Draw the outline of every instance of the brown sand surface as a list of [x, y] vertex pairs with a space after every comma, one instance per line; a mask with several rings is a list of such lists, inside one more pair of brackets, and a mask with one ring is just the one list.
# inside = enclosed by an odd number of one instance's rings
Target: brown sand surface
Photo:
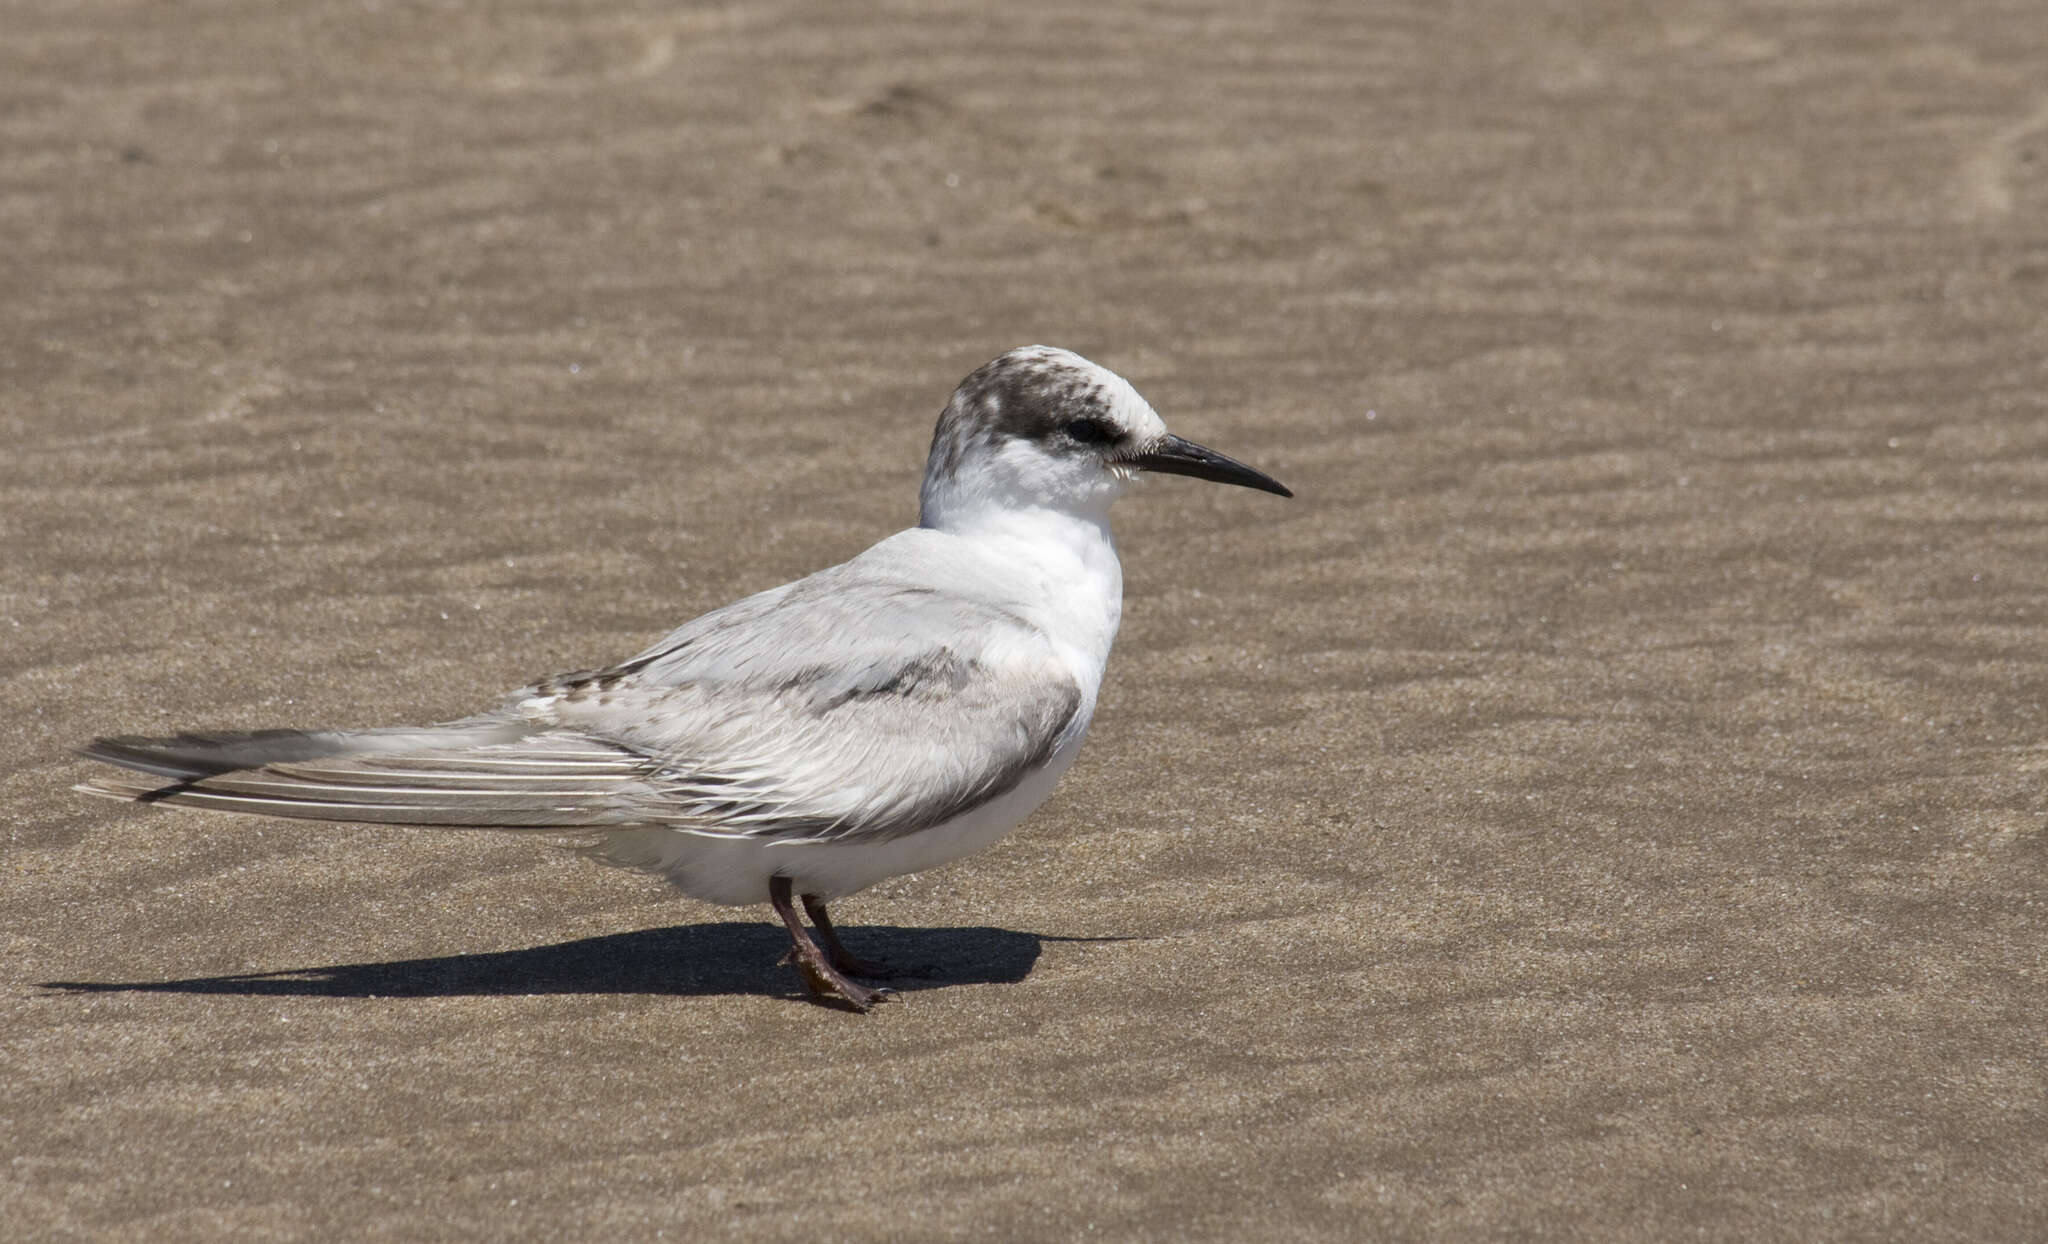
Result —
[[[1378, 1238], [2042, 1239], [2048, 1209], [2048, 26], [2036, 2], [1109, 4], [15, 2], [0, 61], [0, 1238], [39, 1239]], [[959, 376], [1006, 347], [1067, 344], [1128, 375], [1180, 432], [1273, 471], [1298, 501], [1167, 479], [1120, 507], [1127, 614], [1088, 751], [1053, 802], [994, 850], [845, 902], [853, 947], [944, 970], [864, 1019], [805, 1002], [764, 911], [709, 908], [527, 838], [299, 824], [86, 801], [69, 748], [101, 732], [444, 720], [541, 674], [618, 659], [693, 614], [845, 557], [909, 520], [931, 420]]]

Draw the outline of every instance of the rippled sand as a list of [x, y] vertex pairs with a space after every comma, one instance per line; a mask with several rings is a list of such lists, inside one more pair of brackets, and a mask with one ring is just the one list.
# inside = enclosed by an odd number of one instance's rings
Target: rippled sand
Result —
[[[1076, 1238], [2020, 1239], [2048, 1234], [2048, 909], [2048, 50], [2036, 12], [2017, 4], [1172, 6], [866, 6], [28, 4], [0, 42], [0, 725], [0, 1156], [0, 1217], [10, 1238]], [[100, 732], [445, 719], [541, 674], [622, 657], [684, 617], [844, 557], [909, 519], [931, 418], [967, 369], [1030, 340], [1071, 346], [1127, 374], [1181, 432], [1273, 471], [1298, 501], [1160, 480], [1121, 507], [1128, 612], [1090, 748], [1054, 803], [994, 851], [846, 903], [853, 947], [943, 968], [902, 1004], [862, 1019], [805, 1003], [765, 914], [701, 907], [523, 838], [298, 825], [83, 801], [67, 748]]]

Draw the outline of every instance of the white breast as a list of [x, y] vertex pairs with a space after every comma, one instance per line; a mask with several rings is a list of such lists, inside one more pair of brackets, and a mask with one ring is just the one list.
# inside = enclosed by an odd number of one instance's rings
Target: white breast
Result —
[[1037, 513], [1027, 522], [994, 521], [965, 532], [919, 529], [901, 533], [868, 554], [923, 567], [937, 588], [996, 600], [1040, 631], [1083, 693], [1074, 718], [1048, 762], [1002, 795], [938, 825], [885, 839], [800, 841], [705, 835], [653, 827], [610, 830], [596, 852], [601, 858], [661, 873], [680, 889], [706, 901], [734, 905], [765, 902], [771, 877], [789, 876], [796, 891], [828, 900], [852, 893], [890, 877], [918, 872], [984, 848], [1018, 825], [1047, 799], [1076, 757], [1093, 714], [1103, 671], [1121, 614], [1121, 569], [1105, 522]]

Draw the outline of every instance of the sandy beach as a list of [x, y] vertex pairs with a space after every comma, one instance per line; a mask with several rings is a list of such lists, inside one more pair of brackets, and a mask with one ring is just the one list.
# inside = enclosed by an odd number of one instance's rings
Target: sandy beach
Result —
[[[2029, 1240], [2048, 1232], [2048, 24], [2033, 4], [1983, 3], [915, 4], [19, 2], [0, 55], [0, 1234], [10, 1240], [1381, 1239]], [[865, 1018], [809, 1002], [766, 910], [709, 907], [531, 837], [295, 823], [85, 800], [73, 748], [99, 734], [448, 720], [544, 674], [623, 659], [685, 618], [840, 560], [911, 521], [932, 421], [961, 375], [1030, 341], [1071, 347], [1129, 377], [1177, 431], [1278, 475], [1297, 499], [1157, 479], [1118, 507], [1126, 614], [1087, 749], [1053, 801], [996, 848], [835, 906], [853, 949], [940, 969]]]

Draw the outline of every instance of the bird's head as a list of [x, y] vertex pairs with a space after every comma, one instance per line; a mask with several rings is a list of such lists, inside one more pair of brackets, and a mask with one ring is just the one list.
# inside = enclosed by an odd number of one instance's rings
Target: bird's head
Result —
[[1069, 351], [1040, 345], [1014, 349], [973, 372], [959, 385], [937, 423], [922, 489], [922, 525], [946, 528], [978, 511], [1046, 509], [1086, 517], [1103, 518], [1110, 504], [1143, 472], [1179, 474], [1291, 496], [1289, 490], [1266, 474], [1169, 433], [1161, 419], [1125, 379]]

